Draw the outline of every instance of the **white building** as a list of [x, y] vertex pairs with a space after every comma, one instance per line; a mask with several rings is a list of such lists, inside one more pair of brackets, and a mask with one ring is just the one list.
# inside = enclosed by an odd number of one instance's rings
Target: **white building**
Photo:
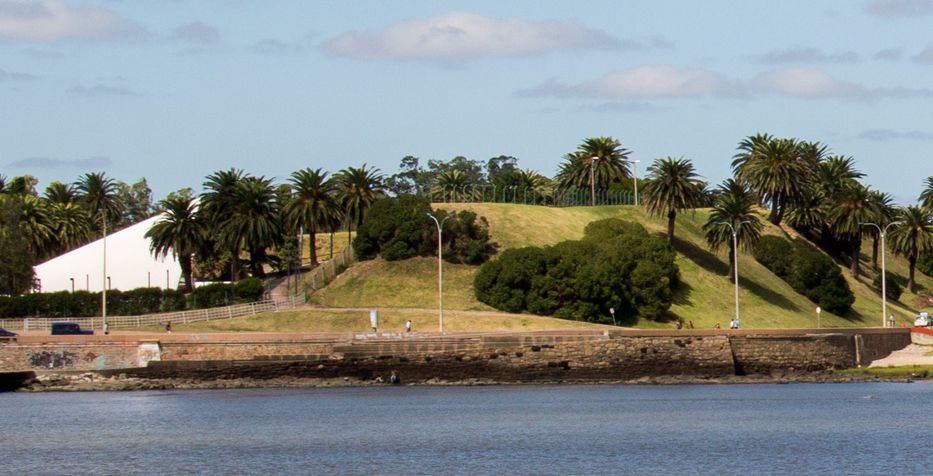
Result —
[[153, 256], [149, 249], [151, 240], [143, 236], [155, 222], [162, 218], [163, 214], [159, 214], [111, 234], [106, 237], [106, 274], [108, 279], [104, 279], [104, 242], [100, 239], [40, 264], [34, 268], [41, 292], [69, 291], [86, 290], [92, 292], [100, 292], [108, 280], [108, 289], [128, 290], [142, 287], [177, 288], [182, 273], [177, 260], [169, 253], [165, 260]]

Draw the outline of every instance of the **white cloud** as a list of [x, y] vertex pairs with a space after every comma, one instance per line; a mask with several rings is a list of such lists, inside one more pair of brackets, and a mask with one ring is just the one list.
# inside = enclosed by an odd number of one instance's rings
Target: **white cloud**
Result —
[[451, 12], [420, 19], [398, 22], [377, 30], [344, 33], [324, 43], [323, 48], [334, 55], [366, 60], [376, 59], [457, 62], [489, 57], [518, 57], [545, 53], [558, 50], [603, 49], [635, 48], [644, 46], [636, 43], [621, 41], [601, 30], [589, 29], [575, 23], [560, 21], [537, 21], [492, 18], [469, 12]]
[[118, 15], [109, 9], [88, 5], [72, 7], [59, 0], [41, 0], [33, 2], [14, 0], [0, 0], [0, 41], [45, 43], [71, 39], [88, 40], [107, 40], [139, 37], [144, 34], [144, 29], [139, 25]]
[[23, 81], [27, 81], [36, 79], [36, 76], [31, 74], [18, 72], [8, 71], [0, 68], [0, 81], [7, 80]]
[[878, 60], [891, 61], [895, 61], [900, 60], [903, 54], [903, 48], [897, 47], [893, 47], [878, 51], [873, 57], [874, 59]]
[[933, 0], [872, 0], [866, 7], [866, 12], [872, 15], [887, 18], [910, 17], [929, 14], [933, 13]]
[[788, 68], [760, 74], [751, 80], [750, 85], [757, 91], [768, 93], [773, 93], [802, 98], [839, 98], [862, 99], [927, 97], [933, 96], [933, 90], [900, 87], [888, 88], [869, 88], [860, 84], [838, 80], [821, 70], [810, 68]]
[[72, 93], [85, 96], [129, 96], [136, 95], [136, 93], [126, 88], [109, 86], [98, 84], [92, 87], [78, 86], [72, 87], [69, 91]]
[[205, 46], [219, 42], [220, 36], [218, 30], [200, 21], [190, 23], [180, 26], [174, 29], [171, 39], [189, 43], [196, 45]]
[[817, 48], [801, 47], [797, 47], [789, 49], [769, 52], [757, 57], [761, 63], [769, 64], [804, 63], [846, 62], [852, 62], [859, 61], [860, 58], [858, 54], [852, 51], [841, 51], [833, 53], [827, 53]]
[[738, 93], [738, 88], [724, 76], [716, 72], [702, 69], [678, 68], [667, 66], [643, 66], [633, 69], [611, 73], [599, 79], [574, 85], [567, 85], [551, 79], [532, 89], [518, 92], [523, 96], [588, 97], [613, 98], [669, 98], [714, 95], [730, 95]]
[[17, 168], [72, 168], [83, 169], [108, 167], [113, 163], [110, 158], [102, 156], [95, 156], [85, 159], [66, 160], [43, 157], [31, 157], [24, 159], [11, 162], [7, 165]]

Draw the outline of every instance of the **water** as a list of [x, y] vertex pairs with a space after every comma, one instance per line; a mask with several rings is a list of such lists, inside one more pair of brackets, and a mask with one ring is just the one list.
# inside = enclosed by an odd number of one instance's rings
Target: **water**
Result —
[[933, 383], [828, 384], [687, 386], [508, 386], [486, 387], [398, 387], [327, 389], [287, 389], [19, 394], [0, 394], [0, 474], [537, 474], [917, 474], [933, 474], [930, 421], [927, 416]]

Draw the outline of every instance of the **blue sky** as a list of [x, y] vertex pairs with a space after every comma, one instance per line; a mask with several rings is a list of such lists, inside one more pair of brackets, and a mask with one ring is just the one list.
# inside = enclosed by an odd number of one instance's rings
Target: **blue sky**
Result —
[[639, 175], [655, 157], [688, 157], [707, 180], [717, 183], [731, 174], [730, 163], [738, 141], [757, 132], [824, 142], [837, 154], [854, 157], [868, 184], [892, 194], [900, 204], [914, 203], [925, 177], [933, 175], [933, 0], [755, 1], [469, 1], [269, 1], [0, 0], [0, 173], [9, 176], [33, 174], [45, 184], [52, 180], [72, 181], [86, 171], [101, 171], [129, 183], [146, 176], [157, 198], [185, 186], [199, 190], [205, 174], [232, 167], [284, 181], [295, 169], [310, 167], [333, 171], [366, 163], [392, 175], [404, 155], [446, 160], [458, 155], [482, 161], [503, 154], [518, 157], [520, 166], [552, 176], [563, 156], [587, 137], [613, 135], [640, 161]]

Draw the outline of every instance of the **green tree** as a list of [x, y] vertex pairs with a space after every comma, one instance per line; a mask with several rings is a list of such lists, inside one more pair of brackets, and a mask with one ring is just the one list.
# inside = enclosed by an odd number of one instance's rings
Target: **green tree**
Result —
[[19, 221], [19, 228], [27, 240], [32, 255], [38, 259], [43, 258], [47, 253], [54, 240], [54, 231], [48, 206], [46, 202], [32, 195], [21, 196], [21, 207], [22, 214]]
[[103, 172], [87, 173], [73, 185], [80, 202], [84, 205], [96, 222], [97, 217], [111, 224], [119, 223], [123, 210], [122, 204], [119, 199], [117, 184], [113, 179], [107, 178]]
[[924, 187], [921, 193], [919, 198], [921, 203], [921, 206], [929, 210], [933, 210], [933, 176], [932, 176], [925, 179]]
[[849, 247], [849, 260], [850, 272], [854, 278], [860, 275], [859, 258], [863, 236], [867, 231], [860, 225], [869, 221], [878, 214], [871, 201], [870, 190], [859, 182], [855, 182], [846, 185], [836, 196], [827, 217], [830, 223], [830, 227], [836, 236], [848, 243]]
[[366, 164], [359, 168], [349, 167], [340, 171], [335, 178], [337, 197], [343, 208], [347, 224], [348, 238], [348, 245], [353, 245], [351, 240], [353, 226], [361, 226], [366, 211], [376, 199], [384, 194], [383, 175], [375, 168], [367, 168]]
[[[898, 212], [893, 203], [893, 198], [890, 194], [876, 190], [871, 190], [869, 197], [871, 204], [869, 208], [872, 215], [871, 222], [876, 224], [883, 229], [890, 223], [895, 221]], [[878, 259], [880, 236], [878, 230], [873, 227], [868, 227], [866, 231], [872, 239], [872, 268], [878, 271]]]
[[894, 253], [905, 256], [909, 262], [907, 287], [912, 293], [916, 293], [915, 271], [918, 258], [923, 254], [933, 251], [933, 213], [923, 208], [916, 206], [908, 206], [900, 211], [898, 218], [904, 223], [893, 228], [890, 233], [891, 244]]
[[160, 255], [164, 258], [170, 253], [178, 260], [185, 283], [185, 292], [190, 293], [193, 289], [193, 257], [198, 250], [202, 249], [207, 231], [204, 223], [197, 214], [197, 204], [193, 198], [171, 197], [160, 201], [159, 208], [163, 210], [164, 215], [151, 226], [145, 233], [145, 237], [150, 239], [150, 251], [155, 255]]
[[54, 253], [59, 254], [69, 251], [87, 242], [92, 236], [91, 218], [87, 210], [74, 203], [50, 203], [50, 213], [56, 245]]
[[[753, 194], [733, 179], [727, 179], [719, 188], [720, 192], [707, 221], [703, 228], [708, 245], [715, 252], [725, 243], [729, 250], [729, 280], [734, 283], [735, 259], [735, 251], [732, 236], [732, 229], [736, 231], [736, 240], [743, 251], [753, 250], [759, 239], [763, 227], [754, 212], [756, 201]], [[730, 224], [732, 228], [723, 224]]]
[[49, 203], [66, 204], [75, 203], [77, 199], [73, 184], [64, 184], [64, 183], [57, 181], [53, 181], [45, 188], [44, 197]]
[[591, 174], [593, 181], [593, 186], [598, 189], [607, 189], [610, 183], [616, 183], [632, 177], [627, 161], [630, 151], [622, 147], [619, 141], [611, 137], [586, 138], [579, 146], [577, 150], [566, 155], [556, 178], [560, 189], [565, 190], [575, 188], [590, 188]]
[[316, 248], [316, 236], [328, 216], [332, 216], [338, 212], [340, 206], [335, 195], [335, 188], [333, 182], [328, 179], [328, 174], [320, 169], [313, 170], [307, 168], [291, 173], [290, 180], [294, 196], [286, 207], [286, 216], [290, 223], [296, 228], [301, 225], [309, 235], [309, 252], [312, 265], [318, 264]]
[[283, 237], [278, 204], [276, 200], [276, 191], [270, 179], [263, 177], [246, 177], [238, 182], [232, 197], [233, 204], [227, 219], [220, 224], [220, 240], [237, 253], [244, 249], [250, 254], [250, 270], [253, 277], [265, 277], [263, 266], [268, 260], [266, 249], [280, 244]]
[[682, 158], [676, 159], [669, 157], [656, 159], [648, 169], [648, 175], [643, 193], [644, 203], [649, 213], [659, 216], [666, 215], [668, 222], [667, 240], [669, 244], [673, 244], [677, 212], [695, 208], [703, 204], [704, 198], [698, 176], [691, 161]]
[[0, 199], [0, 295], [18, 295], [32, 288], [35, 280], [33, 268], [34, 260], [33, 255], [29, 249], [30, 245], [24, 233], [20, 230], [19, 221], [22, 214], [21, 201], [4, 194]]
[[205, 251], [210, 251], [210, 260], [222, 262], [220, 258], [222, 254], [218, 246], [224, 247], [225, 251], [230, 254], [230, 280], [235, 282], [238, 278], [239, 253], [240, 249], [237, 240], [224, 239], [216, 234], [231, 217], [236, 203], [236, 191], [240, 183], [249, 176], [239, 169], [232, 168], [228, 170], [217, 171], [207, 177], [203, 184], [204, 190], [200, 197], [200, 213], [209, 228], [214, 231], [209, 238], [215, 243], [207, 243]]
[[778, 139], [764, 134], [748, 138], [739, 145], [739, 152], [734, 158], [732, 166], [737, 178], [748, 183], [752, 190], [764, 200], [771, 203], [771, 211], [769, 219], [775, 225], [780, 224], [785, 213], [792, 203], [800, 197], [808, 183], [808, 178], [812, 176], [812, 169], [802, 155], [797, 141], [793, 139]]
[[121, 182], [117, 182], [117, 193], [120, 201], [123, 205], [123, 224], [127, 225], [137, 223], [150, 217], [153, 213], [154, 209], [152, 204], [153, 200], [152, 196], [152, 192], [145, 178], [141, 178], [131, 185]]
[[433, 200], [444, 202], [450, 201], [455, 202], [472, 200], [473, 196], [475, 183], [470, 183], [467, 175], [463, 172], [459, 170], [449, 170], [438, 174], [431, 191], [431, 195]]

